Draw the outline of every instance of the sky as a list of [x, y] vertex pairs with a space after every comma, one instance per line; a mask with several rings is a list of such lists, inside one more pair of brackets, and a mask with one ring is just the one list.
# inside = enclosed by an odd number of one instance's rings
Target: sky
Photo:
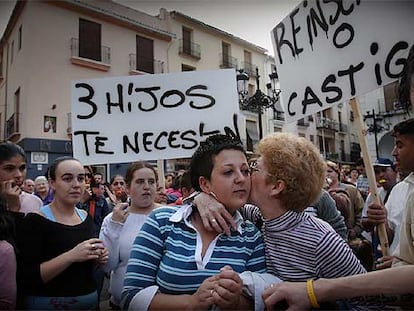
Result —
[[[203, 22], [262, 47], [267, 49], [270, 55], [274, 55], [270, 33], [272, 29], [292, 11], [300, 2], [299, 0], [192, 0], [116, 0], [116, 1], [133, 8], [151, 15], [158, 15], [160, 8], [164, 8], [170, 11], [174, 10], [190, 16]], [[2, 36], [14, 5], [14, 0], [0, 0], [0, 34]]]

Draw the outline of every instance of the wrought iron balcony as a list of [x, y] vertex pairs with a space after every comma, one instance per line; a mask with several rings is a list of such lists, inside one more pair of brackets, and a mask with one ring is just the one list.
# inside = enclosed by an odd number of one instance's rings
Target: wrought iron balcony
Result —
[[196, 59], [200, 59], [201, 57], [201, 49], [199, 44], [181, 39], [179, 41], [179, 54], [181, 55], [185, 55], [190, 56]]
[[6, 133], [5, 137], [9, 138], [15, 134], [19, 132], [19, 115], [18, 113], [14, 113], [6, 122]]
[[244, 69], [244, 72], [247, 73], [250, 78], [255, 78], [256, 76], [256, 70], [257, 66], [249, 62], [242, 62], [242, 69]]
[[226, 54], [220, 53], [220, 57], [221, 61], [220, 66], [222, 68], [237, 68], [238, 66], [238, 59], [228, 54]]
[[318, 117], [316, 123], [316, 127], [317, 129], [321, 129], [321, 128], [330, 130], [335, 131], [339, 131], [339, 125], [337, 121], [328, 118], [322, 117]]
[[88, 53], [80, 52], [82, 50], [79, 44], [79, 39], [75, 38], [71, 38], [71, 57], [75, 57], [87, 59], [94, 61], [103, 63], [109, 65], [110, 65], [111, 61], [111, 51], [109, 47], [104, 46], [100, 46], [100, 55], [92, 55], [92, 53], [91, 52], [89, 56]]
[[129, 54], [129, 67], [130, 71], [136, 71], [149, 73], [154, 74], [164, 73], [164, 62], [159, 60], [141, 57], [141, 58], [137, 60], [137, 55], [135, 54]]

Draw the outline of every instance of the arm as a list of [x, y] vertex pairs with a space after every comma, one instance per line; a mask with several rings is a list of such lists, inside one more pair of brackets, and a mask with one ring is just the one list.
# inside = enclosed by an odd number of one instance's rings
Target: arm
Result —
[[321, 237], [317, 247], [315, 255], [316, 261], [316, 267], [319, 272], [319, 277], [330, 278], [340, 277], [350, 275], [365, 273], [366, 271], [358, 259], [354, 254], [352, 250], [338, 235], [333, 232], [329, 232]]
[[207, 194], [203, 192], [201, 192], [194, 197], [193, 205], [196, 207], [199, 212], [203, 222], [205, 228], [209, 231], [215, 231], [221, 233], [223, 232], [230, 236], [230, 226], [236, 231], [237, 227], [233, 218], [230, 213], [228, 213], [224, 206], [219, 202], [211, 195]]
[[113, 213], [111, 213], [105, 217], [101, 227], [99, 237], [103, 242], [103, 243], [108, 250], [109, 258], [108, 262], [102, 267], [105, 272], [109, 272], [113, 270], [118, 264], [120, 260], [119, 257], [119, 237], [123, 227], [123, 222], [117, 222], [113, 220]]
[[16, 284], [16, 259], [13, 247], [5, 241], [0, 241], [0, 277], [1, 281], [0, 286], [0, 310], [14, 310], [16, 302], [16, 293], [17, 289]]
[[[405, 266], [396, 268], [390, 269], [334, 279], [321, 279], [314, 281], [314, 290], [316, 298], [318, 302], [325, 302], [343, 299], [348, 299], [361, 296], [365, 296], [387, 294], [414, 294], [414, 288], [412, 284], [414, 277], [414, 266]], [[266, 289], [263, 295], [264, 302], [269, 310], [279, 301], [286, 300], [292, 309], [310, 309], [311, 305], [307, 293], [305, 282], [296, 283], [284, 282], [285, 283], [276, 284]]]
[[47, 240], [46, 232], [40, 219], [44, 217], [30, 212], [23, 220], [20, 226], [18, 236], [18, 246], [19, 250], [18, 257], [18, 281], [23, 287], [32, 288], [37, 286], [41, 286], [54, 278], [70, 266], [73, 262], [82, 262], [84, 261], [98, 259], [102, 251], [102, 241], [95, 238], [83, 241], [73, 248], [55, 257], [45, 261], [45, 252]]
[[323, 191], [321, 196], [316, 204], [317, 208], [318, 217], [323, 220], [329, 223], [336, 232], [345, 240], [347, 240], [347, 227], [345, 223], [344, 218], [341, 214], [337, 208], [335, 201], [327, 191]]
[[352, 229], [350, 230], [350, 234], [349, 236], [351, 239], [356, 237], [360, 235], [362, 231], [361, 222], [362, 211], [364, 206], [364, 200], [360, 192], [361, 191], [356, 190], [356, 196], [354, 206], [354, 225]]
[[64, 271], [66, 269], [72, 264], [76, 262], [81, 262], [89, 260], [97, 260], [101, 257], [103, 247], [102, 245], [102, 241], [96, 238], [93, 238], [82, 242], [70, 250], [52, 259], [47, 261], [40, 264], [40, 272], [41, 278], [45, 284]]

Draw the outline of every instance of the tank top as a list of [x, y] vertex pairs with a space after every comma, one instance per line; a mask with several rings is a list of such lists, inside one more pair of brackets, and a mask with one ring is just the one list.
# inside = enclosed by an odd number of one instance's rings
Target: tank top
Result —
[[[56, 222], [56, 220], [53, 214], [49, 204], [48, 204], [41, 207], [40, 210], [47, 219], [51, 221]], [[83, 222], [86, 219], [87, 215], [87, 214], [82, 212], [81, 210], [76, 207], [75, 206], [75, 210], [77, 214]]]

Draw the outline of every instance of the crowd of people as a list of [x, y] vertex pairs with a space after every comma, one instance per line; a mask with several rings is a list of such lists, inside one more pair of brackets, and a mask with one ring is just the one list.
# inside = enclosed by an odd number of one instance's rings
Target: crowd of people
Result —
[[[414, 119], [408, 119], [395, 125], [392, 131], [395, 145], [392, 154], [395, 159], [378, 158], [373, 165], [380, 201], [374, 200], [368, 185], [363, 159], [356, 162], [354, 167], [324, 160], [315, 146], [306, 139], [290, 133], [273, 133], [260, 140], [254, 157], [248, 157], [239, 138], [222, 134], [214, 134], [202, 141], [192, 157], [189, 170], [165, 175], [165, 185], [159, 185], [158, 171], [146, 161], [130, 163], [125, 175], [114, 175], [107, 184], [102, 174], [70, 157], [58, 157], [42, 176], [27, 180], [25, 151], [18, 145], [11, 142], [0, 142], [0, 280], [0, 309], [55, 310], [96, 310], [100, 308], [100, 295], [105, 277], [109, 278], [110, 309], [152, 310], [181, 309], [199, 310], [220, 309], [226, 310], [301, 309], [317, 308], [336, 309], [402, 307], [414, 308], [414, 193]], [[400, 83], [400, 100], [414, 104], [414, 46], [410, 52]], [[390, 246], [390, 254], [382, 254], [377, 227], [384, 224]]]

